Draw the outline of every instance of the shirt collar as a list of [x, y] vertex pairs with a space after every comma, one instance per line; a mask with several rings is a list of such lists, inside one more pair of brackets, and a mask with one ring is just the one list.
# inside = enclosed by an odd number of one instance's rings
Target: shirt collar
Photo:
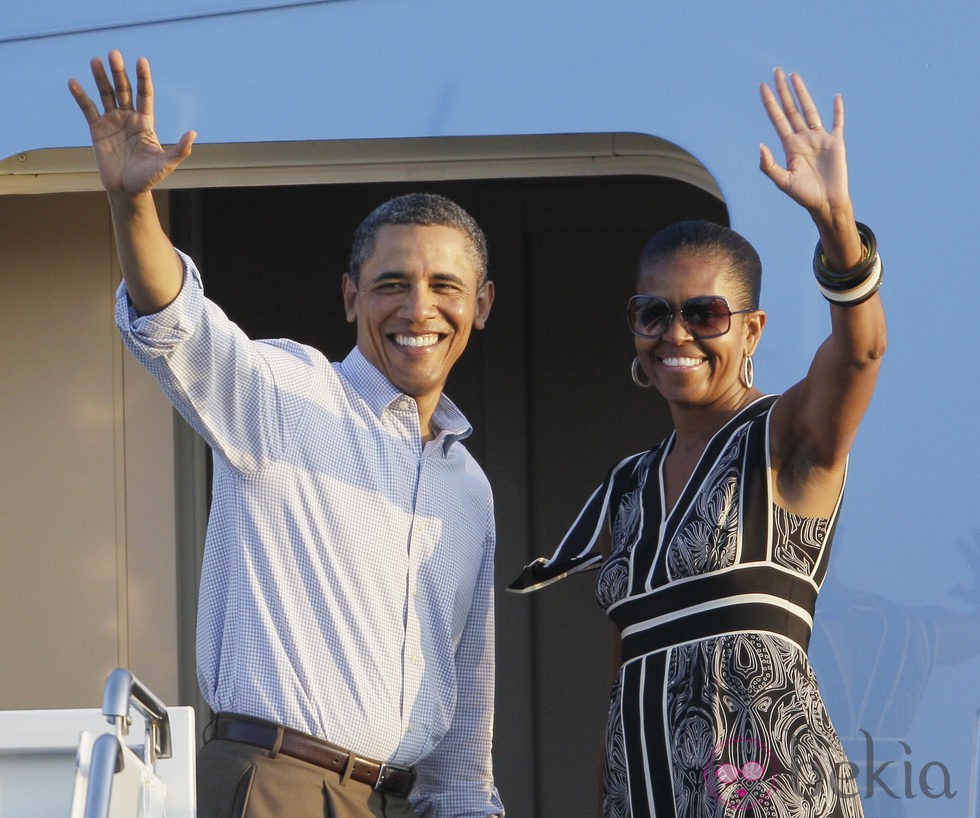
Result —
[[[367, 403], [374, 414], [380, 418], [384, 411], [397, 401], [408, 396], [401, 392], [372, 364], [364, 356], [356, 345], [339, 365], [343, 375]], [[472, 426], [460, 410], [448, 397], [442, 394], [433, 414], [432, 423], [435, 429], [437, 439], [444, 432], [443, 448], [446, 453], [454, 442], [465, 439], [472, 434]]]

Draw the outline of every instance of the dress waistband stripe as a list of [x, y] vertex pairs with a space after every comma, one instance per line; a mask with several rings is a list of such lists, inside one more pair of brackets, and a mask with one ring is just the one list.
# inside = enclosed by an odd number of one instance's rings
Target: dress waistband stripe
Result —
[[739, 598], [724, 600], [721, 606], [697, 606], [684, 610], [677, 616], [662, 617], [647, 623], [637, 623], [622, 633], [622, 663], [680, 644], [746, 631], [767, 632], [787, 638], [806, 651], [812, 628], [812, 617], [805, 611], [784, 601], [775, 602], [760, 595], [750, 594]]
[[648, 622], [672, 615], [684, 615], [684, 611], [693, 611], [706, 604], [715, 604], [722, 599], [733, 599], [754, 594], [763, 595], [767, 598], [776, 598], [804, 612], [812, 619], [818, 592], [813, 582], [808, 578], [776, 567], [768, 562], [742, 565], [675, 582], [642, 595], [627, 598], [609, 608], [608, 614], [623, 634], [635, 624]]
[[770, 594], [751, 593], [722, 599], [713, 600], [646, 621], [633, 624], [624, 629], [621, 634], [624, 639], [643, 630], [661, 627], [671, 622], [706, 612], [718, 612], [720, 619], [728, 614], [729, 609], [735, 606], [754, 603], [776, 607], [804, 621], [810, 629], [813, 623], [812, 616], [805, 610], [777, 596]]

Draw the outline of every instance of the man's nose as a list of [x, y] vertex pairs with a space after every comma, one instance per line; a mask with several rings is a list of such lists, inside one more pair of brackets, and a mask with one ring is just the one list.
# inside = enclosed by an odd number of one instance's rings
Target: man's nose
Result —
[[406, 317], [414, 321], [422, 321], [435, 316], [435, 299], [434, 294], [428, 286], [418, 285], [410, 288], [407, 293], [400, 312]]

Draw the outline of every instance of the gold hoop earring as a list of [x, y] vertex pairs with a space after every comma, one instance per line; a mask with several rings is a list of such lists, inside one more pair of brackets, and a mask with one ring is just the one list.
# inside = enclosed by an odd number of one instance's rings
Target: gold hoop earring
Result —
[[637, 355], [633, 360], [631, 366], [631, 374], [633, 382], [640, 388], [650, 388], [653, 384], [652, 380], [643, 380], [640, 373], [642, 372], [640, 365], [639, 357]]

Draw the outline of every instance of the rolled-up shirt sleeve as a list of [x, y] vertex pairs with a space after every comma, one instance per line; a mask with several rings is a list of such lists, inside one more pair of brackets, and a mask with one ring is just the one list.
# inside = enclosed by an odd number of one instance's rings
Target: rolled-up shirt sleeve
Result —
[[180, 292], [175, 300], [159, 312], [140, 315], [130, 300], [125, 280], [118, 287], [115, 315], [117, 325], [128, 348], [144, 363], [168, 353], [193, 334], [200, 320], [204, 307], [203, 287], [199, 273], [191, 258], [177, 250], [183, 266], [183, 279]]

